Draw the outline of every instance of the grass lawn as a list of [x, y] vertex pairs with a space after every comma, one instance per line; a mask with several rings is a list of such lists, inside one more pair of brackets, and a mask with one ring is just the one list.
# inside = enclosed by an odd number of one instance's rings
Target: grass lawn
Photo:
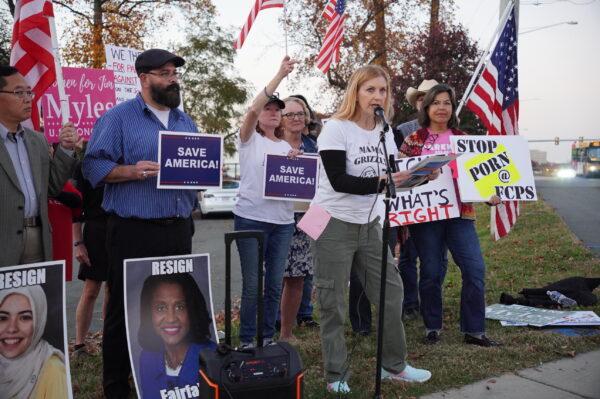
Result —
[[[416, 320], [405, 323], [408, 351], [408, 360], [411, 365], [432, 370], [433, 378], [425, 384], [410, 385], [383, 383], [383, 393], [385, 398], [410, 398], [459, 386], [560, 358], [574, 356], [579, 353], [600, 349], [600, 336], [588, 337], [568, 337], [538, 329], [518, 327], [504, 328], [496, 321], [488, 320], [486, 324], [488, 336], [505, 344], [500, 348], [488, 349], [463, 344], [459, 329], [460, 273], [456, 265], [450, 263], [444, 286], [444, 327], [441, 344], [429, 347], [421, 343], [424, 333], [422, 321]], [[489, 234], [489, 211], [486, 206], [479, 206], [477, 227], [487, 267], [486, 283], [488, 304], [497, 303], [501, 292], [514, 294], [526, 287], [538, 287], [569, 276], [600, 276], [600, 259], [594, 257], [573, 235], [554, 211], [543, 202], [525, 204], [516, 227], [509, 236], [497, 242], [492, 241]], [[348, 323], [346, 336], [348, 348], [352, 351], [349, 361], [352, 375], [349, 381], [352, 392], [350, 398], [372, 398], [374, 383], [376, 335], [364, 338], [353, 337]], [[306, 398], [336, 397], [326, 393], [321, 360], [319, 332], [296, 328], [295, 334], [302, 342], [299, 348], [306, 372], [305, 381]], [[101, 357], [98, 353], [72, 364], [74, 391], [77, 398], [101, 398]], [[600, 305], [587, 309], [600, 314]]]

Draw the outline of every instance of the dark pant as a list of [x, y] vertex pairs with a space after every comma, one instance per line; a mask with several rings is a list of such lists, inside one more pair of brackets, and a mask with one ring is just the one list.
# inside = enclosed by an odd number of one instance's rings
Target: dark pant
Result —
[[446, 246], [460, 270], [462, 277], [461, 302], [460, 309], [460, 328], [463, 333], [479, 334], [485, 332], [485, 266], [473, 220], [456, 218], [438, 221], [411, 225], [410, 230], [421, 261], [420, 270], [420, 286], [421, 312], [425, 326], [429, 330], [440, 330], [442, 326], [442, 288], [447, 266]]
[[123, 284], [123, 263], [124, 259], [191, 254], [192, 219], [177, 219], [171, 222], [165, 222], [136, 219], [126, 219], [113, 215], [108, 219], [107, 234], [107, 249], [109, 260], [109, 267], [107, 284], [110, 292], [104, 323], [103, 346], [103, 377], [104, 395], [108, 398], [127, 398], [130, 390], [128, 379], [131, 370], [127, 343], [124, 313]]
[[404, 287], [404, 297], [403, 306], [404, 312], [411, 310], [419, 310], [419, 289], [417, 265], [418, 254], [411, 236], [410, 235], [402, 246], [399, 259], [399, 269]]
[[304, 277], [303, 292], [301, 303], [297, 315], [297, 320], [303, 320], [312, 319], [313, 311], [312, 299], [313, 283], [313, 275], [308, 274]]

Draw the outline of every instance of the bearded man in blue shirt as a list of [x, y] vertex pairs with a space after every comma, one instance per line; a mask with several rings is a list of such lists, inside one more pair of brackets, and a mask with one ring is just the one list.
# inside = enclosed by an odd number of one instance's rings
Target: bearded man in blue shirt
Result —
[[194, 230], [191, 214], [196, 202], [196, 192], [192, 190], [158, 189], [156, 179], [159, 171], [158, 156], [158, 138], [160, 130], [187, 132], [198, 132], [197, 127], [188, 115], [177, 108], [180, 103], [180, 92], [178, 67], [184, 66], [184, 59], [163, 49], [151, 49], [141, 53], [136, 60], [135, 67], [141, 86], [141, 92], [133, 99], [123, 102], [107, 112], [97, 121], [83, 161], [83, 174], [94, 187], [104, 184], [105, 188], [102, 207], [110, 214], [107, 229], [107, 246], [109, 261], [108, 285], [110, 294], [104, 322], [103, 349], [103, 377], [104, 395], [108, 398], [127, 398], [130, 390], [128, 379], [131, 370], [129, 359], [124, 314], [123, 285], [123, 259], [191, 254], [191, 238]]

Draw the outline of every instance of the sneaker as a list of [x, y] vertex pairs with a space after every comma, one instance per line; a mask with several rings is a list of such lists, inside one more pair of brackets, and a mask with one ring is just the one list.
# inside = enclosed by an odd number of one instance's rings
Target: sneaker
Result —
[[241, 342], [238, 348], [239, 349], [250, 349], [255, 348], [255, 344], [252, 342]]
[[334, 381], [336, 382], [328, 383], [327, 386], [327, 391], [331, 393], [348, 394], [351, 392], [351, 391], [346, 381]]
[[381, 376], [382, 380], [386, 380], [406, 382], [413, 383], [417, 382], [420, 383], [427, 381], [431, 378], [431, 372], [427, 370], [423, 369], [418, 369], [411, 366], [407, 364], [405, 368], [402, 372], [395, 374], [389, 372], [382, 368], [382, 372]]
[[426, 336], [424, 339], [424, 343], [427, 345], [434, 345], [439, 343], [440, 341], [440, 335], [438, 331], [430, 331]]

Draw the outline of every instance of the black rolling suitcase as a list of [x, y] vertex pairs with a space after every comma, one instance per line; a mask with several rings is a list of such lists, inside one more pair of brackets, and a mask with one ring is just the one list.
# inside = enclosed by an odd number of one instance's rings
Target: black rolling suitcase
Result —
[[[263, 347], [263, 231], [242, 231], [225, 234], [226, 254], [225, 328], [225, 345], [220, 345], [217, 351], [203, 351], [200, 355], [200, 372], [199, 385], [201, 398], [212, 399], [255, 399], [259, 398], [278, 399], [299, 399], [303, 397], [303, 378], [302, 363], [298, 352], [289, 344], [282, 342], [274, 343]], [[233, 240], [247, 238], [257, 238], [259, 257], [258, 284], [257, 347], [249, 349], [235, 350], [231, 348], [231, 244]]]

